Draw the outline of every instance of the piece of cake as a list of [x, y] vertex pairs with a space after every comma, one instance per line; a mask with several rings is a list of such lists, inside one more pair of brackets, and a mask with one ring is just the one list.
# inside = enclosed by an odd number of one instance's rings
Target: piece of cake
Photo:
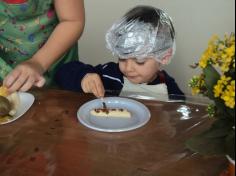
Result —
[[94, 109], [90, 111], [90, 114], [97, 117], [107, 117], [122, 118], [131, 118], [131, 114], [127, 109], [119, 108], [109, 109], [101, 108], [97, 108], [99, 109]]

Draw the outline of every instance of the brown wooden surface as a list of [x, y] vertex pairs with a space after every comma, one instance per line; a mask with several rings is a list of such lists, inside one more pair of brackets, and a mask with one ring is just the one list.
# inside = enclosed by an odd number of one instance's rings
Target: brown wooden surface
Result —
[[[192, 106], [193, 113], [192, 115], [193, 119], [185, 121], [180, 120], [181, 115], [175, 111], [181, 105], [177, 103], [166, 103], [146, 101], [142, 101], [150, 110], [152, 116], [150, 122], [145, 126], [141, 128], [130, 132], [118, 133], [103, 133], [91, 130], [85, 127], [78, 122], [76, 114], [80, 106], [95, 97], [87, 95], [63, 91], [50, 90], [32, 91], [36, 98], [36, 101], [30, 110], [23, 116], [16, 121], [9, 124], [0, 126], [0, 175], [3, 176], [218, 176], [228, 162], [223, 158], [205, 158], [199, 155], [193, 154], [189, 151], [185, 149], [184, 141], [194, 134], [209, 126], [208, 120], [204, 119], [204, 107], [196, 106]], [[194, 111], [198, 108], [199, 112]]]

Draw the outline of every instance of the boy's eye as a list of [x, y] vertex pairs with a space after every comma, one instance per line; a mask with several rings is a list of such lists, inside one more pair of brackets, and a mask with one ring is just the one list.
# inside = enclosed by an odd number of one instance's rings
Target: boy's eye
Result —
[[119, 59], [119, 62], [125, 62], [127, 60], [125, 59]]
[[146, 63], [144, 62], [136, 62], [137, 65], [144, 65]]

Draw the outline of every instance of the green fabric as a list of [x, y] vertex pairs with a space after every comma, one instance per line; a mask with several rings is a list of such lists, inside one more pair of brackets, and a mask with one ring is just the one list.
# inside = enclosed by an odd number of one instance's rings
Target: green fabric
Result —
[[4, 77], [7, 76], [8, 73], [12, 71], [12, 68], [7, 64], [6, 64], [4, 60], [0, 57], [0, 82], [3, 81]]
[[[31, 58], [44, 44], [48, 39], [55, 27], [58, 23], [58, 19], [55, 12], [53, 4], [53, 0], [28, 0], [27, 2], [20, 4], [8, 4], [4, 2], [0, 1], [0, 61], [0, 69], [5, 68], [4, 74], [0, 72], [0, 78], [2, 78], [6, 75], [6, 71], [8, 72], [12, 70], [8, 68], [15, 68], [18, 64]], [[55, 73], [55, 71], [58, 65], [72, 60], [78, 60], [78, 52], [77, 45], [76, 45], [67, 53], [55, 64], [45, 73], [45, 77], [47, 81], [46, 85], [55, 85], [52, 79]]]

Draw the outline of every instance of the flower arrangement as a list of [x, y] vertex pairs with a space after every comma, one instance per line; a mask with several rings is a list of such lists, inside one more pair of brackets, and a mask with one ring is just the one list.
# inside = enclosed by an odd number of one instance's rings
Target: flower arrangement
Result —
[[229, 35], [225, 35], [224, 39], [221, 39], [217, 36], [213, 36], [208, 45], [208, 47], [201, 57], [199, 63], [194, 66], [195, 68], [200, 67], [202, 73], [198, 76], [194, 76], [191, 80], [189, 84], [191, 88], [194, 95], [199, 94], [207, 97], [211, 99], [213, 103], [209, 105], [207, 109], [210, 118], [214, 118], [212, 126], [208, 129], [199, 135], [193, 137], [187, 141], [187, 147], [192, 150], [204, 155], [226, 155], [230, 156], [235, 161], [235, 34], [233, 33]]

